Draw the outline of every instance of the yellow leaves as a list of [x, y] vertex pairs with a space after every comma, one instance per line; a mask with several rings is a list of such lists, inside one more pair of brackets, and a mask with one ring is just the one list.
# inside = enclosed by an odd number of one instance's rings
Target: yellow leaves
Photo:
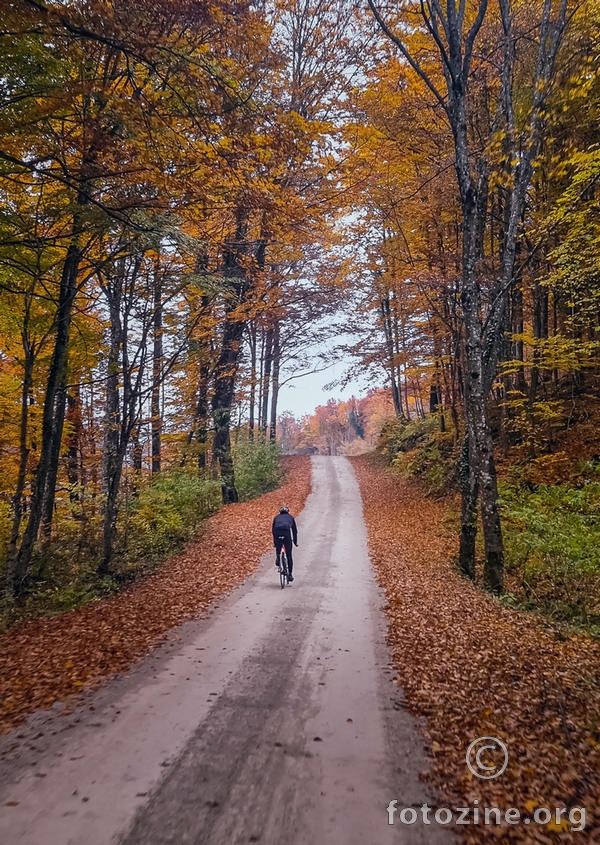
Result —
[[550, 822], [546, 824], [546, 829], [551, 832], [568, 832], [572, 826], [568, 816], [564, 816], [557, 821], [555, 817], [552, 818]]
[[[555, 807], [551, 811], [551, 820], [544, 823], [545, 829], [551, 832], [560, 832], [570, 830], [571, 826], [566, 809], [563, 814], [560, 807], [557, 812]], [[542, 818], [546, 818], [547, 814], [547, 806], [542, 806], [539, 801], [531, 800], [524, 801], [523, 808], [528, 818], [533, 819], [537, 818], [536, 813], [542, 812]]]
[[559, 369], [563, 371], [573, 371], [590, 366], [595, 366], [595, 357], [598, 353], [599, 345], [598, 341], [592, 340], [583, 340], [558, 334], [552, 337], [544, 338], [537, 338], [531, 334], [525, 332], [511, 334], [513, 342], [521, 342], [535, 353], [535, 360], [533, 355], [526, 355], [526, 361], [514, 360], [505, 362], [503, 366], [505, 372], [514, 372], [519, 368], [535, 366], [549, 371]]

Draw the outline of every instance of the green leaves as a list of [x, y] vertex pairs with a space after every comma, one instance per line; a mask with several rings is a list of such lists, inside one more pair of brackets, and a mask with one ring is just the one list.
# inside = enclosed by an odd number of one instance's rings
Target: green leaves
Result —
[[579, 489], [560, 484], [539, 486], [533, 490], [506, 485], [501, 487], [503, 523], [508, 568], [526, 599], [532, 600], [535, 607], [555, 619], [600, 625], [600, 483], [592, 481]]
[[238, 439], [233, 450], [233, 454], [237, 485], [241, 500], [251, 499], [278, 487], [281, 479], [279, 464], [280, 447], [276, 442], [266, 440], [262, 435], [258, 435], [254, 441], [248, 440], [244, 431], [238, 433]]

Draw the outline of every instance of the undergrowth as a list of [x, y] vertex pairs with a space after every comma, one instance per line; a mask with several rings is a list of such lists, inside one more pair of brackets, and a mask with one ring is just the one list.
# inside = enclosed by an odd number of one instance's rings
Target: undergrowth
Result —
[[[172, 467], [153, 477], [135, 477], [129, 474], [123, 479], [115, 550], [110, 576], [99, 577], [98, 572], [102, 548], [101, 496], [89, 501], [75, 516], [67, 504], [57, 509], [52, 539], [35, 551], [24, 597], [17, 606], [6, 606], [0, 601], [0, 629], [11, 623], [41, 615], [55, 615], [120, 590], [137, 579], [153, 572], [167, 556], [181, 549], [185, 543], [200, 530], [204, 520], [221, 507], [221, 482], [202, 477], [190, 468]], [[241, 434], [237, 439], [234, 451], [236, 482], [241, 500], [250, 500], [278, 487], [282, 483], [277, 446], [260, 437], [251, 442]], [[0, 535], [4, 524], [9, 525], [10, 512], [0, 511]], [[5, 578], [5, 563], [0, 559], [0, 580]]]
[[454, 485], [456, 478], [456, 450], [452, 431], [442, 431], [439, 414], [433, 414], [423, 419], [419, 419], [407, 422], [396, 420], [386, 423], [381, 434], [379, 448], [393, 468], [402, 476], [419, 478], [423, 481], [429, 493], [437, 495], [445, 493]]
[[238, 434], [234, 443], [233, 454], [237, 488], [241, 502], [254, 498], [278, 488], [282, 482], [279, 459], [281, 453], [279, 445], [276, 441], [270, 441], [261, 435], [249, 440], [246, 430], [242, 430]]
[[178, 468], [170, 468], [154, 478], [136, 479], [133, 490], [129, 478], [124, 482], [114, 555], [109, 576], [100, 576], [98, 572], [102, 547], [102, 520], [99, 501], [79, 519], [60, 513], [56, 515], [52, 540], [38, 548], [34, 554], [25, 594], [17, 606], [4, 613], [5, 621], [61, 613], [119, 590], [136, 579], [152, 572], [168, 554], [178, 550], [198, 529], [203, 521], [220, 507], [220, 484], [204, 479]]
[[558, 484], [524, 487], [508, 482], [501, 483], [501, 504], [505, 545], [507, 595], [504, 601], [544, 615], [557, 622], [581, 627], [600, 636], [600, 480], [590, 480], [582, 485]]
[[[600, 461], [575, 458], [566, 452], [556, 451], [519, 463], [502, 462], [500, 477], [500, 500], [505, 553], [506, 592], [501, 599], [503, 604], [540, 614], [559, 625], [576, 626], [600, 637]], [[433, 414], [425, 419], [408, 422], [393, 421], [385, 425], [380, 439], [379, 450], [394, 470], [403, 476], [421, 479], [430, 494], [442, 495], [456, 490], [457, 451], [451, 433], [441, 431], [439, 417]], [[460, 517], [451, 504], [448, 517], [454, 530], [460, 531]], [[477, 557], [483, 559], [483, 544], [480, 530], [477, 539]]]

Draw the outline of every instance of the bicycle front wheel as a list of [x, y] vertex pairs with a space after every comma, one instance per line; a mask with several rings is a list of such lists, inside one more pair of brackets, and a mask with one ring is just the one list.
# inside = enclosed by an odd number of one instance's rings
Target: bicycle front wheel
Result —
[[282, 551], [279, 571], [281, 588], [283, 589], [287, 582], [288, 570], [286, 553]]

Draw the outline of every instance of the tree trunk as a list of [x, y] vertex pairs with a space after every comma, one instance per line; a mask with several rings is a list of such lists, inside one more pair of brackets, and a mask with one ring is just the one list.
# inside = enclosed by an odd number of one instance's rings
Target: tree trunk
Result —
[[141, 473], [143, 466], [143, 448], [140, 439], [139, 429], [135, 428], [132, 432], [131, 436], [132, 446], [132, 460], [134, 472], [138, 475]]
[[230, 431], [232, 407], [239, 355], [244, 329], [244, 322], [229, 316], [224, 327], [221, 351], [216, 368], [215, 386], [212, 402], [213, 421], [214, 425], [213, 458], [220, 471], [222, 490], [222, 499], [225, 504], [239, 501], [238, 493], [235, 484], [235, 476], [231, 450]]
[[162, 294], [162, 281], [158, 264], [155, 268], [154, 280], [153, 303], [153, 362], [151, 400], [152, 461], [152, 474], [161, 473], [161, 441], [162, 419], [160, 402], [162, 379], [163, 353], [163, 317]]
[[[533, 288], [533, 314], [532, 316], [533, 334], [535, 341], [543, 341], [548, 339], [548, 304], [549, 300], [547, 287], [540, 285], [539, 281], [536, 277]], [[540, 345], [536, 344], [533, 351], [533, 361], [531, 371], [531, 378], [529, 399], [532, 405], [536, 401], [540, 380], [540, 371], [539, 367], [540, 359]]]
[[103, 524], [103, 557], [97, 574], [104, 576], [109, 575], [116, 536], [116, 528], [118, 513], [118, 500], [124, 460], [124, 449], [120, 446], [109, 455], [106, 463], [107, 483]]
[[274, 442], [276, 438], [277, 412], [279, 385], [280, 361], [281, 356], [280, 343], [280, 326], [279, 319], [275, 321], [273, 333], [273, 354], [272, 383], [272, 388], [271, 409], [269, 439]]
[[44, 403], [40, 457], [27, 525], [15, 564], [13, 581], [16, 594], [21, 593], [42, 519], [48, 530], [51, 523], [65, 414], [68, 345], [73, 306], [77, 287], [76, 283], [81, 257], [81, 252], [75, 232], [79, 224], [74, 221], [74, 238], [68, 250], [62, 270], [56, 321], [56, 333]]
[[524, 356], [524, 345], [522, 336], [524, 331], [523, 302], [522, 279], [515, 279], [512, 289], [512, 333], [518, 337], [513, 341], [513, 348], [512, 353], [514, 360], [518, 362], [518, 366], [515, 378], [515, 386], [518, 391], [524, 395], [528, 393], [525, 379]]
[[198, 468], [201, 472], [205, 472], [207, 461], [208, 423], [209, 403], [208, 398], [209, 376], [209, 368], [208, 364], [202, 364], [200, 368], [198, 391], [198, 397], [196, 411], [196, 440], [198, 444], [198, 458], [197, 462]]
[[227, 504], [237, 502], [239, 497], [235, 484], [235, 475], [231, 451], [230, 428], [230, 421], [231, 409], [227, 407], [216, 407], [217, 402], [224, 401], [226, 386], [223, 391], [215, 394], [215, 401], [213, 405], [214, 435], [213, 455], [219, 466], [220, 471], [223, 503]]
[[504, 551], [498, 500], [497, 475], [494, 461], [492, 437], [486, 420], [486, 427], [482, 434], [481, 454], [480, 459], [481, 511], [485, 550], [484, 585], [491, 592], [498, 594], [503, 592]]
[[257, 405], [258, 415], [257, 425], [259, 432], [262, 428], [262, 402], [263, 380], [264, 359], [265, 353], [265, 337], [264, 330], [260, 330], [260, 353], [258, 373], [257, 375], [258, 389]]
[[262, 385], [261, 431], [262, 435], [266, 437], [267, 426], [269, 417], [268, 413], [271, 376], [271, 371], [273, 359], [273, 345], [274, 333], [273, 326], [269, 325], [266, 334], [264, 362]]
[[388, 369], [391, 385], [393, 405], [395, 414], [398, 419], [404, 419], [404, 415], [401, 392], [398, 381], [395, 358], [393, 335], [391, 320], [391, 313], [389, 297], [386, 297], [381, 300], [381, 312], [388, 357]]
[[25, 328], [23, 334], [25, 353], [24, 371], [23, 378], [20, 423], [19, 452], [19, 465], [15, 492], [12, 498], [13, 517], [7, 552], [7, 562], [6, 591], [7, 598], [11, 600], [17, 590], [17, 547], [23, 513], [23, 496], [25, 485], [28, 461], [30, 450], [28, 444], [28, 431], [29, 413], [28, 409], [29, 397], [33, 382], [33, 376], [34, 354], [27, 338], [27, 329]]
[[475, 555], [476, 521], [474, 517], [478, 493], [481, 489], [481, 451], [487, 425], [483, 365], [482, 328], [480, 313], [480, 297], [476, 273], [478, 238], [478, 205], [476, 188], [471, 176], [466, 133], [465, 100], [459, 96], [454, 103], [455, 112], [453, 124], [456, 153], [456, 167], [461, 196], [461, 204], [463, 219], [462, 270], [461, 300], [464, 324], [464, 390], [468, 465], [463, 470], [461, 523], [460, 568], [468, 577], [473, 577], [475, 572]]
[[68, 406], [67, 421], [71, 430], [67, 440], [68, 453], [67, 458], [67, 470], [69, 485], [69, 494], [71, 503], [72, 515], [76, 518], [81, 518], [80, 507], [82, 503], [82, 465], [81, 461], [83, 430], [83, 424], [81, 408], [80, 386], [76, 385], [67, 397]]
[[232, 294], [226, 301], [227, 310], [224, 323], [220, 353], [215, 370], [215, 386], [212, 401], [212, 407], [214, 427], [213, 458], [220, 469], [223, 502], [226, 504], [238, 501], [238, 494], [235, 484], [235, 475], [231, 451], [230, 431], [232, 407], [239, 359], [246, 322], [240, 315], [235, 313], [237, 307], [244, 302], [247, 290], [247, 283], [244, 268], [240, 266], [239, 257], [243, 250], [245, 236], [247, 227], [244, 215], [239, 211], [234, 244], [228, 247], [225, 257], [225, 279], [228, 283]]
[[104, 505], [103, 532], [103, 553], [98, 572], [101, 576], [107, 575], [109, 571], [116, 529], [117, 507], [117, 498], [120, 481], [122, 463], [119, 459], [120, 455], [121, 406], [119, 392], [120, 356], [124, 333], [121, 318], [121, 307], [123, 279], [118, 275], [110, 291], [106, 289], [110, 314], [110, 343], [107, 365], [105, 419], [102, 472], [102, 485], [105, 498]]
[[250, 328], [250, 336], [249, 340], [251, 359], [250, 388], [249, 407], [249, 439], [251, 443], [254, 439], [256, 392], [256, 380], [257, 376], [256, 372], [257, 356], [257, 333], [256, 322], [253, 321]]
[[461, 509], [461, 524], [459, 558], [459, 565], [461, 572], [472, 580], [475, 580], [475, 544], [477, 532], [477, 504], [479, 491], [478, 486], [478, 476], [471, 456], [470, 439], [468, 434], [464, 437], [459, 466], [459, 476], [461, 483], [462, 504]]
[[[106, 392], [106, 416], [103, 464], [103, 484], [105, 495], [103, 530], [103, 556], [98, 572], [102, 575], [109, 574], [116, 535], [120, 487], [123, 471], [123, 466], [132, 432], [139, 423], [142, 388], [145, 375], [145, 351], [148, 346], [148, 339], [153, 323], [152, 310], [144, 321], [138, 343], [138, 353], [131, 358], [129, 347], [129, 320], [136, 306], [138, 295], [136, 284], [143, 258], [140, 254], [128, 269], [122, 261], [114, 277], [104, 290], [108, 300], [111, 320], [111, 340], [109, 352]], [[118, 391], [122, 380], [122, 394]]]

